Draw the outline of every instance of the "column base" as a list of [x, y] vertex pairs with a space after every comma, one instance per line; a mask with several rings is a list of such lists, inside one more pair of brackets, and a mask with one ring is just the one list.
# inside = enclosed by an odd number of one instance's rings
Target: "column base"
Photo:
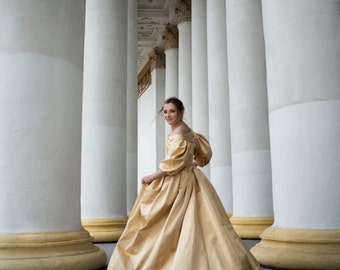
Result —
[[294, 269], [340, 269], [340, 230], [327, 230], [305, 229], [282, 228], [274, 227], [270, 227], [261, 234], [261, 242], [251, 249], [252, 253], [260, 263], [262, 265], [275, 268]]
[[28, 233], [0, 234], [0, 269], [23, 270], [37, 270], [44, 269], [52, 270], [56, 269], [71, 270], [83, 270], [98, 269], [106, 265], [106, 254], [92, 243], [93, 239], [86, 230], [80, 230], [78, 231], [69, 231], [47, 232]]
[[127, 218], [101, 218], [99, 219], [83, 219], [82, 222], [83, 227], [89, 232], [92, 237], [94, 237], [94, 242], [117, 242], [123, 232], [127, 222]]
[[230, 220], [234, 229], [239, 236], [240, 238], [259, 239], [261, 234], [264, 230], [272, 225], [274, 221], [274, 217], [236, 217], [234, 216], [230, 218]]

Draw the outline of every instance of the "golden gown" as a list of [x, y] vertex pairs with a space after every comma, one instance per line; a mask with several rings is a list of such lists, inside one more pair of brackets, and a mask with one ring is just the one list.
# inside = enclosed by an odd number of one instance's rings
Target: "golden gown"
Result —
[[143, 185], [132, 210], [125, 229], [116, 246], [107, 269], [114, 270], [238, 270], [259, 269], [258, 263], [234, 231], [227, 215], [213, 187], [205, 175], [194, 165], [193, 160], [200, 166], [204, 166], [208, 164], [212, 155], [210, 146], [206, 138], [199, 134], [192, 131], [187, 134], [177, 134], [169, 136], [167, 142], [167, 158], [160, 163], [160, 169], [168, 174], [164, 178], [155, 180], [149, 185]]

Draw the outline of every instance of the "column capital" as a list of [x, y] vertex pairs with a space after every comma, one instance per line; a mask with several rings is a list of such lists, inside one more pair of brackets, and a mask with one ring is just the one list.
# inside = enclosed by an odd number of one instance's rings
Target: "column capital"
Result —
[[162, 33], [162, 38], [165, 42], [165, 50], [172, 48], [178, 48], [178, 29], [176, 25], [167, 24], [164, 29]]
[[151, 71], [156, 68], [165, 68], [165, 58], [164, 49], [157, 47], [155, 47], [149, 54], [149, 59], [151, 62]]
[[178, 19], [178, 23], [184, 22], [187, 21], [191, 21], [191, 0], [177, 0], [174, 5], [174, 9], [176, 14], [177, 14]]

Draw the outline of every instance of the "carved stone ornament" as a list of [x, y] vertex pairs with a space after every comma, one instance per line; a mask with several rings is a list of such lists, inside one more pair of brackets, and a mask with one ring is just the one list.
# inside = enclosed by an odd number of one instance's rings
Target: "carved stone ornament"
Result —
[[172, 48], [178, 48], [178, 29], [176, 25], [173, 25], [167, 24], [165, 28], [162, 33], [162, 38], [165, 42], [165, 50]]
[[175, 13], [177, 14], [178, 19], [178, 23], [184, 22], [187, 21], [191, 21], [191, 0], [177, 0], [174, 6]]
[[151, 61], [149, 61], [144, 67], [138, 75], [138, 90], [137, 94], [138, 98], [143, 94], [152, 83], [151, 68]]
[[156, 68], [165, 68], [165, 58], [164, 49], [156, 47], [149, 53], [149, 59], [151, 62], [151, 71]]

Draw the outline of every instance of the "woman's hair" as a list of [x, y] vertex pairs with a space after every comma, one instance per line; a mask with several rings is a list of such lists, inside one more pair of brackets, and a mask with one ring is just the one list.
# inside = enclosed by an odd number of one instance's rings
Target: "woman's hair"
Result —
[[[183, 104], [182, 101], [175, 97], [171, 97], [167, 99], [162, 105], [171, 103], [175, 105], [177, 109], [181, 112], [184, 112], [184, 108], [185, 109]], [[160, 109], [158, 113], [161, 113], [163, 111], [163, 107], [164, 107], [163, 105], [161, 109]]]

